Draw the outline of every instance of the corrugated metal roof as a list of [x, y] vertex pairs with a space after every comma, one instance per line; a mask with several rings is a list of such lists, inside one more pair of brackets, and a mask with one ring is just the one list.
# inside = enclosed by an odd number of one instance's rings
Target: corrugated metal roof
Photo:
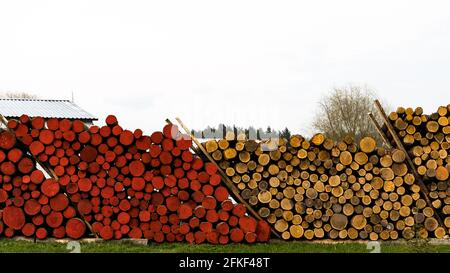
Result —
[[19, 117], [24, 114], [31, 116], [29, 117], [40, 116], [46, 118], [57, 118], [78, 119], [97, 120], [97, 118], [91, 114], [82, 109], [74, 103], [68, 100], [53, 100], [31, 99], [0, 99], [0, 113], [7, 118], [12, 118]]

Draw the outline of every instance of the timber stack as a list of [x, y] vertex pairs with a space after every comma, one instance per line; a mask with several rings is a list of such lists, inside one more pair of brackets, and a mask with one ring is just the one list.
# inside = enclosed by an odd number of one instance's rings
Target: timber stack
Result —
[[78, 216], [74, 207], [69, 203], [69, 199], [64, 193], [58, 182], [53, 179], [47, 179], [42, 171], [37, 169], [36, 163], [31, 156], [27, 154], [18, 143], [14, 134], [5, 130], [0, 130], [0, 234], [7, 237], [22, 236], [40, 239], [44, 239], [48, 237], [59, 238], [68, 237], [72, 239], [78, 239], [86, 235], [86, 225]]
[[[450, 233], [450, 188], [449, 183], [450, 161], [450, 105], [439, 107], [436, 112], [429, 115], [425, 114], [421, 107], [414, 108], [408, 108], [400, 107], [395, 111], [391, 112], [388, 117], [397, 134], [411, 158], [417, 173], [427, 186], [429, 191], [429, 197], [433, 206], [440, 214], [444, 220], [444, 227], [440, 227], [436, 230], [441, 234]], [[386, 127], [384, 127], [386, 134], [393, 139], [387, 131]]]
[[347, 239], [394, 240], [398, 238], [431, 237], [441, 238], [447, 233], [438, 224], [433, 211], [420, 194], [420, 189], [405, 163], [405, 154], [399, 150], [390, 151], [379, 147], [373, 138], [367, 137], [356, 143], [349, 137], [337, 143], [327, 138], [322, 134], [316, 134], [309, 140], [296, 134], [289, 139], [274, 139], [260, 142], [249, 140], [242, 134], [236, 136], [230, 132], [225, 139], [205, 141], [203, 146], [236, 185], [244, 199], [281, 234], [283, 239]]
[[[29, 150], [29, 155], [44, 166], [54, 177], [43, 181], [39, 190], [50, 197], [60, 198], [71, 204], [96, 235], [106, 240], [126, 238], [144, 238], [157, 242], [177, 242], [224, 244], [231, 242], [247, 242], [268, 241], [270, 228], [264, 221], [259, 221], [248, 215], [245, 206], [233, 203], [229, 198], [228, 189], [222, 185], [216, 167], [210, 163], [205, 163], [197, 156], [190, 151], [192, 142], [189, 136], [181, 134], [176, 125], [168, 124], [161, 130], [146, 136], [139, 128], [133, 131], [122, 129], [114, 115], [107, 116], [105, 125], [88, 127], [79, 120], [32, 118], [24, 115], [18, 120], [10, 120], [6, 125], [15, 134], [7, 133], [20, 140], [24, 148]], [[21, 192], [10, 192], [15, 196]], [[57, 195], [60, 190], [64, 193]]]

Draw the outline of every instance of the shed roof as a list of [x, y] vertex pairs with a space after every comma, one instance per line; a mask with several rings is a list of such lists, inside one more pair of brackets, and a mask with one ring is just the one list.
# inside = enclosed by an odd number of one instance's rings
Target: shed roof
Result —
[[33, 99], [0, 99], [0, 113], [7, 118], [17, 118], [24, 114], [26, 114], [31, 117], [40, 116], [44, 118], [63, 118], [72, 119], [93, 120], [97, 120], [97, 118], [81, 108], [73, 102], [68, 100], [55, 100]]

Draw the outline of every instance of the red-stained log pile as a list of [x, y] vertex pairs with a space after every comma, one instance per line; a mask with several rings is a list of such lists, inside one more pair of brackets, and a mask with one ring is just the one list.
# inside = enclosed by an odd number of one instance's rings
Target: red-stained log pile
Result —
[[405, 154], [398, 150], [389, 151], [379, 147], [373, 138], [367, 137], [355, 144], [350, 137], [336, 143], [321, 134], [317, 134], [309, 140], [297, 135], [290, 138], [261, 142], [246, 139], [244, 135], [235, 136], [230, 132], [225, 139], [208, 141], [203, 144], [205, 148], [241, 191], [241, 196], [249, 202], [259, 214], [269, 222], [286, 239], [347, 239], [394, 240], [398, 238], [429, 237], [442, 238], [443, 235], [433, 212], [420, 194], [420, 189], [405, 163]]
[[[432, 206], [440, 212], [443, 217], [445, 227], [439, 227], [438, 230], [440, 236], [450, 233], [450, 184], [449, 180], [450, 166], [450, 105], [438, 107], [438, 110], [430, 115], [424, 114], [422, 107], [412, 108], [408, 108], [400, 107], [395, 111], [389, 114], [389, 120], [411, 158], [418, 174], [425, 182], [429, 190], [429, 196], [432, 202]], [[387, 136], [391, 137], [386, 128], [384, 128]], [[395, 145], [394, 140], [391, 144]]]
[[74, 239], [78, 239], [85, 236], [86, 227], [84, 222], [77, 218], [75, 208], [70, 205], [68, 197], [63, 193], [57, 181], [50, 179], [46, 179], [42, 171], [36, 169], [36, 164], [32, 157], [18, 145], [17, 140], [14, 134], [5, 130], [0, 130], [0, 234], [9, 237], [18, 236], [35, 237], [39, 239], [43, 239], [49, 237], [60, 238], [69, 237]]
[[[186, 241], [192, 243], [202, 243], [225, 244], [229, 242], [245, 242], [268, 241], [270, 228], [264, 221], [258, 221], [247, 215], [245, 207], [240, 204], [235, 204], [229, 200], [228, 190], [223, 186], [215, 168], [212, 164], [206, 164], [190, 151], [191, 139], [186, 135], [182, 135], [175, 125], [166, 125], [161, 132], [155, 132], [148, 137], [139, 129], [132, 132], [121, 127], [115, 116], [110, 115], [106, 119], [106, 125], [86, 127], [81, 121], [34, 118], [23, 116], [18, 120], [9, 120], [8, 126], [39, 161], [54, 171], [58, 178], [58, 185], [67, 195], [77, 210], [92, 227], [94, 231], [104, 240], [127, 238], [145, 238], [158, 242]], [[52, 191], [52, 185], [48, 185], [47, 191]]]

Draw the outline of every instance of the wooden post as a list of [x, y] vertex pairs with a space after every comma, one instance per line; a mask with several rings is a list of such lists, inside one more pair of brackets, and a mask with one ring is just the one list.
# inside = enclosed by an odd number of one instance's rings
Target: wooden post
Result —
[[417, 172], [415, 168], [414, 164], [404, 146], [402, 142], [396, 133], [394, 128], [390, 122], [387, 115], [384, 110], [379, 100], [375, 100], [375, 105], [387, 128], [398, 148], [404, 152], [406, 156], [406, 160], [412, 172], [415, 177], [418, 184], [426, 202], [434, 211], [438, 221], [441, 226], [445, 227], [443, 220], [441, 218], [439, 213], [435, 210], [429, 197], [429, 192], [423, 181]]
[[[40, 162], [40, 160], [30, 153], [30, 154], [33, 158], [37, 164], [39, 164], [46, 173], [52, 178], [56, 180], [58, 180], [59, 179], [51, 167], [47, 164]], [[80, 214], [82, 218], [82, 219], [91, 232], [95, 235], [96, 238], [98, 238], [98, 235], [94, 232], [92, 227], [89, 223], [85, 218], [83, 214], [82, 214], [77, 211]], [[7, 125], [8, 124], [8, 120], [1, 114], [0, 115], [0, 120], [5, 126], [7, 130], [13, 133], [12, 130], [9, 129]], [[72, 205], [76, 210], [77, 210], [77, 207]], [[68, 200], [71, 202], [72, 202], [70, 199]]]
[[[188, 135], [190, 135], [192, 139], [197, 146], [208, 159], [212, 163], [218, 168], [219, 173], [223, 180], [225, 184], [231, 191], [234, 197], [240, 202], [245, 205], [248, 210], [255, 218], [259, 220], [263, 220], [259, 214], [253, 210], [253, 209], [240, 195], [238, 190], [233, 183], [219, 166], [215, 160], [211, 157], [202, 145], [195, 136], [191, 134], [189, 128], [188, 129], [178, 116], [176, 119], [178, 122]], [[280, 239], [280, 236], [276, 230], [270, 224], [271, 232]]]

